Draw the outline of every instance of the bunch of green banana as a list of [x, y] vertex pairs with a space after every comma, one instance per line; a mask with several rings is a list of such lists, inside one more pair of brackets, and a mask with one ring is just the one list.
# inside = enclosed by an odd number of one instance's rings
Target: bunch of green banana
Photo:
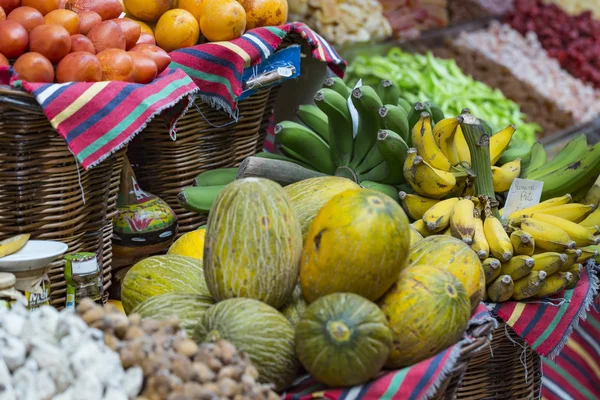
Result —
[[[548, 162], [543, 147], [534, 145], [531, 152], [531, 158], [527, 167], [521, 172], [521, 178], [540, 181], [544, 182], [542, 194], [542, 200], [550, 199], [570, 192], [576, 201], [582, 200], [588, 191], [594, 184], [600, 173], [600, 144], [588, 145], [584, 134], [574, 137], [553, 159]], [[595, 204], [589, 198], [585, 203]]]

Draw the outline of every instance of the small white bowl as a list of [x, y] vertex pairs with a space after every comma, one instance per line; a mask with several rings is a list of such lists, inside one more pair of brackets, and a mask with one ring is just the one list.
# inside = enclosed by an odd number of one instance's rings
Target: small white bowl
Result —
[[9, 272], [19, 272], [38, 269], [48, 265], [66, 252], [69, 245], [57, 241], [41, 240], [29, 240], [24, 247], [17, 252], [7, 256], [0, 258], [0, 271]]

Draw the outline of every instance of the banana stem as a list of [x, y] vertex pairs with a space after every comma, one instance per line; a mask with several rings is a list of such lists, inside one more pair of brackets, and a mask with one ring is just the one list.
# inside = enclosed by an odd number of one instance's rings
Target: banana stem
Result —
[[464, 113], [457, 117], [471, 154], [471, 167], [476, 176], [475, 181], [475, 190], [477, 195], [482, 195], [487, 197], [491, 207], [492, 213], [495, 217], [500, 218], [493, 185], [489, 145], [490, 137], [484, 130], [478, 119], [469, 113]]

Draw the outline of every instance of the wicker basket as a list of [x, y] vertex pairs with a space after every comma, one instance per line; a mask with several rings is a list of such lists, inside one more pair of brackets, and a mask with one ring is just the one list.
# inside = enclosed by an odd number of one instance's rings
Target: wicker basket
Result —
[[[69, 252], [93, 252], [97, 254], [99, 265], [103, 266], [103, 275], [106, 289], [110, 284], [111, 273], [110, 268], [111, 253], [110, 238], [112, 229], [110, 218], [116, 209], [116, 192], [124, 150], [110, 157], [100, 165], [87, 172], [80, 167], [65, 143], [51, 125], [40, 107], [31, 95], [0, 85], [0, 240], [21, 233], [29, 233], [33, 239], [59, 240], [69, 245]], [[51, 264], [49, 272], [51, 283], [51, 303], [61, 309], [65, 302], [64, 260], [60, 259]]]
[[541, 395], [542, 380], [541, 361], [540, 356], [529, 346], [507, 325], [503, 321], [499, 321], [499, 326], [493, 333], [493, 338], [490, 346], [485, 348], [471, 359], [457, 392], [456, 398], [462, 400], [490, 399], [499, 400], [539, 399]]
[[239, 103], [239, 120], [236, 124], [231, 118], [221, 111], [217, 111], [197, 98], [194, 106], [190, 108], [178, 122], [176, 142], [171, 139], [164, 123], [158, 120], [150, 122], [143, 133], [130, 143], [128, 154], [140, 187], [166, 201], [177, 214], [179, 225], [179, 236], [195, 229], [206, 223], [206, 215], [186, 211], [179, 206], [176, 197], [183, 188], [192, 185], [194, 177], [201, 172], [212, 169], [238, 166], [243, 159], [256, 153], [258, 148], [262, 148], [264, 137], [260, 135], [260, 128], [264, 123], [265, 109], [268, 102], [274, 103], [274, 98], [270, 98], [270, 88], [256, 93]]

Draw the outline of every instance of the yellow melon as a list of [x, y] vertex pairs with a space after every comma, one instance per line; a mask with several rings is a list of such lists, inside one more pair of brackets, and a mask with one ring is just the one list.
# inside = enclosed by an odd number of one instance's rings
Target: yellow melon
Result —
[[167, 254], [177, 255], [190, 257], [202, 260], [203, 259], [204, 239], [205, 241], [206, 227], [190, 232], [183, 235], [173, 243], [169, 249]]

